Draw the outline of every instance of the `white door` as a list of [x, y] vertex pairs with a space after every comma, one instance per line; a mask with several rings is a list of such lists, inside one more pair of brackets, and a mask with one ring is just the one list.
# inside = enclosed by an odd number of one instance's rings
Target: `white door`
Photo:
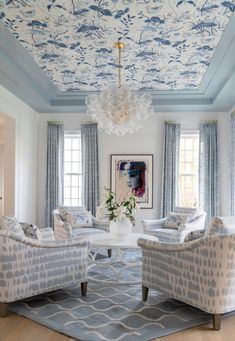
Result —
[[4, 162], [3, 155], [3, 145], [4, 144], [0, 143], [0, 218], [2, 217], [3, 211], [3, 190], [4, 178], [3, 180], [4, 175], [4, 171], [3, 162]]

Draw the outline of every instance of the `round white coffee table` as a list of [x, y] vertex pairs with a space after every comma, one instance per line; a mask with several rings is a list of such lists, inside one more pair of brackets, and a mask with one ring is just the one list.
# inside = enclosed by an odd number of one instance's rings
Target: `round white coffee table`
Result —
[[[142, 264], [142, 262], [135, 259], [131, 260], [126, 260], [125, 255], [126, 251], [131, 250], [136, 250], [140, 249], [136, 241], [140, 238], [145, 238], [151, 240], [158, 241], [158, 238], [153, 236], [140, 233], [132, 233], [124, 237], [118, 237], [108, 233], [105, 234], [98, 235], [93, 235], [89, 236], [90, 244], [91, 249], [89, 253], [89, 258], [90, 262], [89, 269], [93, 266], [107, 268], [111, 271], [113, 276], [109, 279], [105, 278], [104, 280], [92, 278], [93, 281], [114, 283], [117, 284], [135, 284], [141, 282], [141, 277], [137, 281], [136, 277], [130, 278], [126, 281], [121, 279], [126, 270], [135, 267], [140, 267]], [[104, 248], [107, 252], [107, 249], [112, 249], [112, 257], [101, 260], [96, 259], [97, 254], [104, 250]], [[121, 267], [116, 265], [120, 265], [121, 262]]]

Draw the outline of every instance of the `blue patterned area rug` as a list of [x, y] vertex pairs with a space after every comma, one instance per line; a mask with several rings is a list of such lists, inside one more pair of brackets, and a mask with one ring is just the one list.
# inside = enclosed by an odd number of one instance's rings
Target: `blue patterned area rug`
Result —
[[[17, 302], [10, 305], [10, 310], [37, 322], [54, 330], [81, 341], [106, 341], [110, 340], [141, 341], [153, 340], [159, 337], [163, 336], [195, 326], [206, 323], [211, 320], [211, 315], [176, 300], [165, 297], [157, 291], [150, 290], [147, 302], [143, 303], [141, 300], [141, 284], [132, 285], [112, 284], [107, 282], [104, 284], [98, 282], [92, 281], [92, 277], [102, 279], [109, 278], [108, 269], [104, 266], [100, 268], [93, 267], [90, 274], [91, 278], [88, 287], [88, 293], [86, 297], [81, 297], [80, 286], [68, 288], [41, 295], [27, 300]], [[132, 271], [131, 277], [135, 276], [140, 278], [140, 271], [133, 268], [130, 272]], [[131, 256], [136, 258], [136, 254]], [[101, 259], [100, 262], [106, 261]]]

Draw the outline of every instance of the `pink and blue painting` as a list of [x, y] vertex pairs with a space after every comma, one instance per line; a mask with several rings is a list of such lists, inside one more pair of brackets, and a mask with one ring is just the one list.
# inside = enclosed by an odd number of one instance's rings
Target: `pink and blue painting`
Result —
[[140, 155], [138, 154], [126, 155], [113, 154], [111, 157], [111, 187], [112, 191], [116, 193], [116, 201], [122, 201], [126, 197], [132, 194], [136, 197], [138, 206], [141, 208], [152, 208], [152, 174], [153, 154], [148, 154]]

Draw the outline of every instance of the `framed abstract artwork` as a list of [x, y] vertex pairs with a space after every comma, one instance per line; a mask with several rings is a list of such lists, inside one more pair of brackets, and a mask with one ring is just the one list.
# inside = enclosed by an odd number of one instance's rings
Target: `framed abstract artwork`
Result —
[[116, 200], [121, 201], [126, 195], [132, 194], [136, 197], [138, 206], [141, 208], [153, 208], [153, 194], [152, 190], [153, 180], [153, 154], [112, 154], [110, 158], [111, 167], [111, 190], [116, 193]]

